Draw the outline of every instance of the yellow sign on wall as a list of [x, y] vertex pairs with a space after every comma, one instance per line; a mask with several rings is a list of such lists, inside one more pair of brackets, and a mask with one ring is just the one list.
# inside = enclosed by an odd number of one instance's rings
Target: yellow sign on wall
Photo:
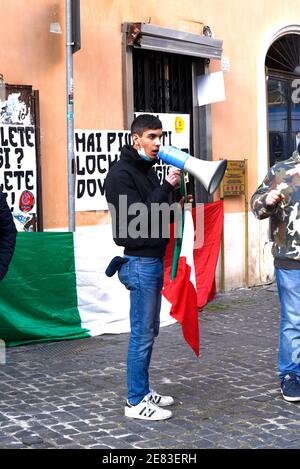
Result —
[[222, 182], [223, 188], [223, 196], [240, 195], [245, 193], [245, 160], [228, 160], [227, 164], [227, 168]]

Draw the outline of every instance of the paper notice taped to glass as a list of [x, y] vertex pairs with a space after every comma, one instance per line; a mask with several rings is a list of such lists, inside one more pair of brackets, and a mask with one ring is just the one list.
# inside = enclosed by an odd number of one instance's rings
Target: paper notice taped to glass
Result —
[[224, 101], [226, 99], [225, 95], [224, 80], [224, 76], [222, 71], [218, 71], [220, 72], [216, 72], [204, 75], [197, 76], [197, 92], [198, 106], [209, 104], [216, 102]]

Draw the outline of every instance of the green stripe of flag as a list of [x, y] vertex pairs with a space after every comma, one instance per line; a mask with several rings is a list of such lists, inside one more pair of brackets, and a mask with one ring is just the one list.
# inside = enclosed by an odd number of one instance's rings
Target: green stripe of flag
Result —
[[7, 345], [12, 346], [29, 342], [42, 342], [52, 340], [71, 339], [89, 337], [88, 330], [81, 327], [81, 320], [77, 304], [76, 277], [74, 250], [73, 233], [18, 233], [17, 238], [16, 249], [8, 273], [5, 278], [0, 284], [0, 338], [5, 341]]

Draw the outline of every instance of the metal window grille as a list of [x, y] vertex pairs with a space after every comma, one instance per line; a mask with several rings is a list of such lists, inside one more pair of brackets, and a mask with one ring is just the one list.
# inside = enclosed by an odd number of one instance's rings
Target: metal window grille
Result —
[[174, 112], [187, 113], [192, 114], [192, 66], [193, 58], [189, 56], [179, 55], [140, 49], [133, 49], [133, 70], [134, 110], [140, 112], [151, 112], [170, 113]]

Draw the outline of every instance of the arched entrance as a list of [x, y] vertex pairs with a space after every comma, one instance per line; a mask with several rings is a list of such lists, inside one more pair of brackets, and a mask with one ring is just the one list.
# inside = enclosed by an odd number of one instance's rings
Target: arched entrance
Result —
[[289, 158], [293, 152], [297, 149], [300, 139], [300, 106], [298, 89], [300, 81], [300, 34], [287, 34], [280, 37], [273, 42], [269, 48], [265, 59], [266, 76], [267, 110], [269, 155], [268, 162], [270, 167], [277, 162]]

